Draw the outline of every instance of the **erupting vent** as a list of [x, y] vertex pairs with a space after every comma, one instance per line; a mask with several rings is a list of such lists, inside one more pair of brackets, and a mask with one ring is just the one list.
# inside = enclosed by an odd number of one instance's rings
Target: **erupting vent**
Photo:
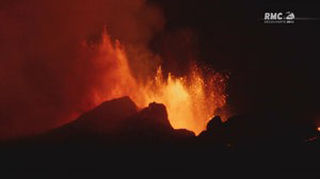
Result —
[[103, 101], [124, 96], [128, 96], [141, 108], [145, 107], [152, 102], [162, 103], [166, 106], [168, 113], [168, 117], [172, 126], [176, 129], [184, 128], [192, 131], [198, 134], [205, 129], [207, 123], [215, 114], [215, 112], [225, 106], [225, 101], [226, 97], [225, 93], [225, 76], [215, 72], [205, 73], [195, 64], [191, 66], [188, 74], [179, 77], [175, 76], [170, 73], [164, 75], [161, 66], [157, 67], [157, 72], [150, 74], [142, 80], [135, 78], [132, 72], [125, 49], [117, 39], [114, 44], [106, 31], [102, 36], [102, 42], [98, 45], [87, 45], [86, 48], [93, 49], [96, 53], [92, 60], [96, 60], [101, 65], [108, 69], [104, 80], [108, 87], [103, 94], [101, 89], [97, 90], [95, 97], [96, 105]]

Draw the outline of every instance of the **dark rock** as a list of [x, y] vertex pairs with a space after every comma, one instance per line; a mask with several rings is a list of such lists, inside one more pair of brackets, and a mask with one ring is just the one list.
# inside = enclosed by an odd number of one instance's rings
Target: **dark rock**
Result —
[[201, 133], [200, 132], [199, 138], [201, 142], [213, 145], [226, 145], [224, 126], [224, 124], [220, 116], [216, 116], [213, 118], [208, 122], [206, 130]]
[[128, 97], [123, 97], [102, 103], [101, 105], [86, 113], [81, 116], [76, 120], [71, 124], [75, 130], [76, 129], [80, 131], [84, 131], [96, 133], [108, 133], [112, 134], [122, 129], [122, 126], [126, 123], [126, 119], [132, 116], [138, 112], [135, 103]]
[[251, 147], [255, 148], [258, 147], [262, 149], [268, 149], [277, 150], [282, 147], [292, 147], [292, 145], [302, 145], [306, 139], [316, 135], [317, 131], [315, 125], [308, 121], [304, 121], [300, 119], [297, 119], [293, 116], [287, 116], [272, 114], [263, 113], [263, 114], [240, 115], [231, 117], [225, 124], [224, 131], [225, 131], [228, 142], [235, 146], [243, 146], [251, 148]]
[[158, 104], [154, 102], [152, 103], [150, 103], [148, 107], [143, 109], [139, 114], [138, 116], [139, 117], [142, 123], [140, 124], [145, 124], [146, 126], [147, 127], [158, 128], [154, 130], [160, 129], [169, 130], [173, 130], [173, 129], [168, 119], [166, 108], [163, 104]]
[[174, 130], [169, 121], [167, 113], [166, 108], [163, 104], [159, 104], [154, 102], [142, 110], [136, 115], [127, 120], [128, 123], [124, 126], [123, 135], [126, 135], [125, 139], [128, 139], [137, 141], [160, 142], [164, 142], [170, 140], [174, 140], [184, 138], [193, 137], [195, 136], [193, 132], [184, 129]]
[[184, 129], [177, 129], [174, 131], [174, 135], [176, 139], [189, 139], [195, 137], [195, 136], [194, 132]]
[[128, 96], [104, 102], [100, 105], [93, 109], [87, 112], [82, 115], [77, 119], [70, 123], [58, 128], [52, 130], [35, 139], [47, 142], [54, 141], [64, 141], [77, 140], [81, 141], [90, 140], [94, 138], [98, 138], [100, 134], [101, 135], [106, 136], [114, 135], [120, 132], [124, 128], [123, 126], [127, 123], [126, 120], [131, 116], [137, 114], [137, 107], [132, 100]]
[[135, 104], [127, 97], [122, 98], [116, 99], [109, 101], [103, 103], [97, 107], [87, 112], [74, 121], [64, 126], [52, 130], [40, 136], [33, 138], [37, 142], [44, 142], [48, 143], [53, 142], [60, 142], [67, 143], [71, 142], [84, 143], [92, 142], [99, 143], [108, 143], [112, 144], [115, 143], [130, 144], [133, 142], [161, 142], [191, 137], [195, 136], [193, 132], [185, 130], [174, 130], [168, 119], [166, 108], [163, 104], [151, 103], [145, 108], [138, 112]]
[[221, 118], [219, 117], [221, 116], [216, 116], [213, 118], [208, 122], [206, 130], [209, 131], [213, 131], [222, 127], [223, 123]]

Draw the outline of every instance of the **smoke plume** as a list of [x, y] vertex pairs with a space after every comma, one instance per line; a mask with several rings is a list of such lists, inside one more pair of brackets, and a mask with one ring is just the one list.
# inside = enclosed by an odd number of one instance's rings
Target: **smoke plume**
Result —
[[90, 52], [84, 48], [82, 42], [95, 43], [103, 27], [107, 27], [112, 39], [119, 39], [127, 48], [128, 56], [132, 55], [130, 63], [134, 64], [139, 59], [141, 66], [132, 66], [142, 71], [147, 69], [142, 66], [151, 63], [158, 63], [157, 57], [148, 50], [148, 43], [155, 33], [161, 31], [164, 25], [164, 19], [161, 11], [158, 7], [143, 0], [17, 0], [0, 3], [0, 82], [0, 140], [38, 133], [63, 124], [67, 122], [94, 105], [94, 96], [97, 90], [101, 88], [102, 83], [105, 73], [113, 66], [104, 65], [98, 60], [92, 60]]

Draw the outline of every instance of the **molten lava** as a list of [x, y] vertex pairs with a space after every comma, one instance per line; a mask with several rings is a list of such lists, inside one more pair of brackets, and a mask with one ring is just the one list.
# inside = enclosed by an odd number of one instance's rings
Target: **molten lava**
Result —
[[[166, 107], [171, 125], [176, 129], [184, 128], [192, 131], [198, 134], [206, 128], [206, 124], [215, 114], [216, 110], [225, 106], [225, 96], [224, 92], [225, 86], [225, 77], [217, 73], [209, 73], [204, 76], [203, 71], [195, 65], [191, 65], [189, 74], [179, 77], [174, 76], [170, 73], [164, 75], [160, 65], [157, 69], [157, 72], [146, 77], [144, 81], [135, 78], [130, 67], [128, 59], [124, 48], [119, 41], [112, 42], [108, 34], [105, 31], [102, 36], [102, 42], [96, 46], [91, 45], [90, 48], [95, 50], [96, 54], [93, 58], [100, 65], [102, 69], [107, 71], [104, 80], [106, 87], [102, 86], [96, 87], [100, 89], [95, 94], [95, 103], [98, 104], [103, 101], [124, 96], [128, 96], [136, 103], [138, 107], [143, 108], [152, 102], [163, 103]], [[99, 92], [102, 88], [103, 93]]]

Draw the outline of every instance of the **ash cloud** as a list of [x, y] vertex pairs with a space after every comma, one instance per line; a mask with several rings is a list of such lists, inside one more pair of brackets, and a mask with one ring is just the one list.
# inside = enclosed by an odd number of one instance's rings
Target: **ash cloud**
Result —
[[[51, 0], [45, 1], [39, 0], [13, 1], [2, 2], [0, 8], [0, 86], [0, 140], [26, 135], [30, 135], [42, 132], [67, 122], [92, 106], [94, 89], [102, 84], [104, 71], [97, 62], [90, 60], [90, 54], [82, 51], [80, 42], [95, 34], [100, 34], [103, 27], [106, 26], [111, 36], [118, 39], [128, 47], [128, 55], [133, 54], [136, 58], [132, 58], [134, 65], [139, 55], [143, 56], [142, 60], [151, 57], [157, 59], [148, 49], [148, 41], [164, 27], [164, 20], [162, 12], [156, 5], [148, 4], [146, 0]], [[144, 60], [141, 64], [151, 63]], [[138, 66], [134, 68], [144, 68]]]

